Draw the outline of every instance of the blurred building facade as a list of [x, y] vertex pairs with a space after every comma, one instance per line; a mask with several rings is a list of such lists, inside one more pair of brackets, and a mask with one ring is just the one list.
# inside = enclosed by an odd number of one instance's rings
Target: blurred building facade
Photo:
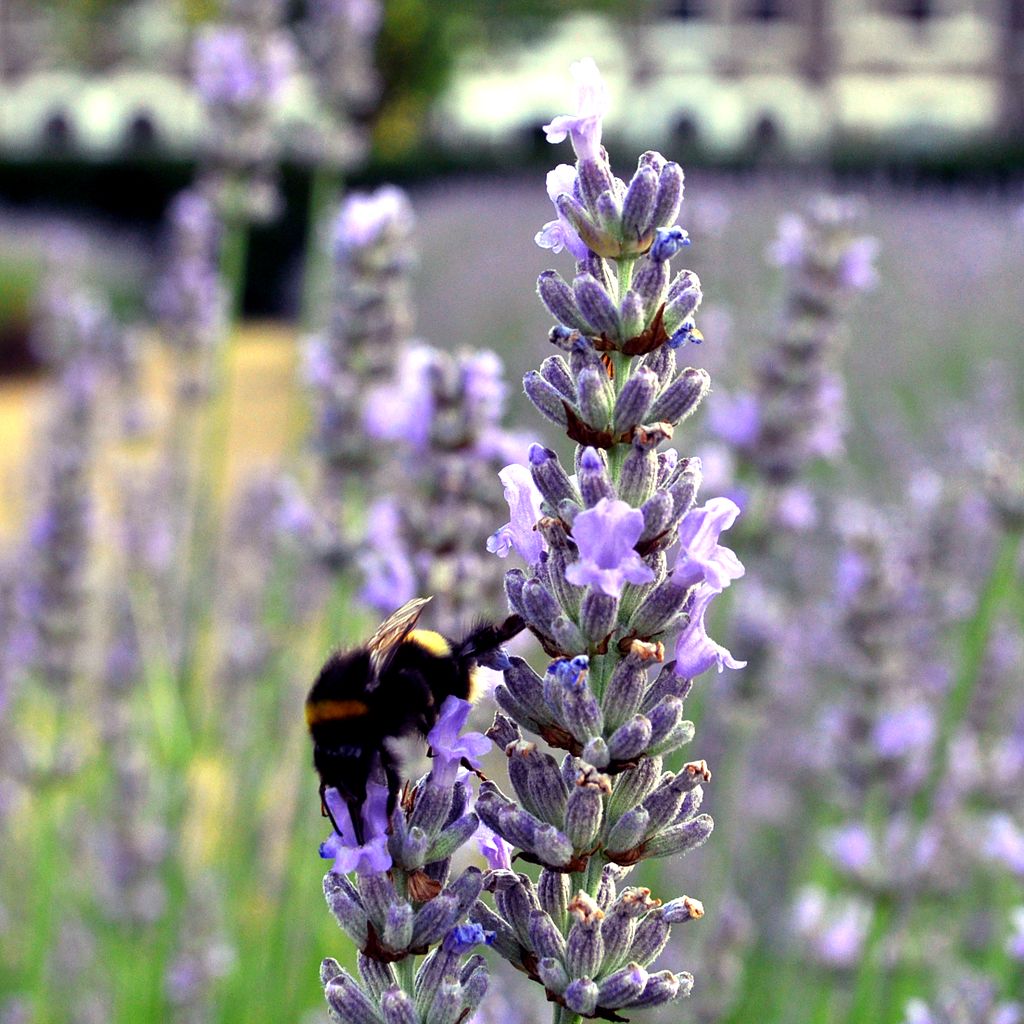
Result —
[[[627, 142], [725, 156], [748, 152], [812, 157], [844, 144], [918, 151], [954, 148], [1001, 139], [1024, 140], [1024, 0], [640, 0], [622, 4], [620, 18], [576, 14], [557, 22], [543, 37], [461, 54], [452, 86], [436, 105], [434, 133], [447, 144], [505, 148], [529, 138], [552, 113], [552, 97], [566, 95], [565, 67], [583, 54], [594, 56], [605, 75], [614, 100], [606, 128]], [[203, 135], [202, 112], [188, 81], [188, 31], [175, 4], [152, 0], [123, 5], [83, 55], [68, 40], [58, 7], [37, 5], [29, 0], [0, 0], [0, 149], [11, 154], [60, 148], [95, 155], [144, 148], [189, 154]], [[316, 103], [310, 83], [299, 72], [292, 83], [280, 117], [316, 127]]]
[[525, 130], [551, 118], [551, 96], [565, 94], [566, 63], [588, 53], [596, 59], [614, 93], [608, 130], [639, 145], [662, 144], [726, 155], [756, 149], [811, 155], [841, 144], [930, 149], [954, 147], [1001, 138], [1024, 139], [1024, 0], [674, 0], [658, 4], [637, 20], [578, 17], [563, 21], [546, 40], [508, 52], [466, 54], [445, 108], [447, 130], [497, 143], [510, 131]]

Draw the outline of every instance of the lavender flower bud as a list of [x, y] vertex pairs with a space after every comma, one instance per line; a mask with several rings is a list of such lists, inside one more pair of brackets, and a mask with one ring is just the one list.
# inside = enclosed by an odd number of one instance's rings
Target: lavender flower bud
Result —
[[635, 507], [640, 506], [652, 496], [655, 488], [657, 476], [657, 456], [655, 450], [646, 443], [635, 441], [622, 463], [618, 488], [620, 498]]
[[566, 361], [560, 354], [547, 357], [541, 364], [540, 369], [541, 375], [561, 396], [572, 404], [575, 404], [576, 389]]
[[586, 246], [595, 254], [602, 257], [613, 257], [618, 255], [621, 248], [617, 240], [599, 227], [580, 203], [568, 194], [561, 194], [555, 200], [555, 206], [558, 211], [569, 223]]
[[328, 982], [325, 988], [325, 994], [328, 1004], [340, 1020], [348, 1024], [380, 1024], [375, 1008], [355, 980], [346, 972], [342, 971]]
[[[629, 430], [643, 421], [655, 396], [657, 385], [657, 375], [641, 366], [624, 385], [615, 402], [612, 424], [613, 433], [617, 436]], [[656, 420], [667, 417], [656, 416]]]
[[[604, 914], [591, 899], [580, 891], [569, 908], [576, 918], [570, 929], [567, 941], [565, 959], [566, 967], [570, 975], [575, 978], [591, 977], [597, 973], [604, 956], [604, 948], [601, 936], [601, 924]], [[585, 898], [585, 906], [580, 908], [581, 903]]]
[[613, 190], [614, 184], [610, 169], [606, 162], [588, 157], [577, 162], [577, 179], [581, 198], [588, 208], [594, 209], [601, 194]]
[[602, 736], [597, 736], [590, 739], [584, 746], [581, 752], [581, 759], [599, 769], [607, 767], [610, 762], [607, 746]]
[[429, 1008], [428, 1019], [434, 1024], [456, 1024], [463, 1014], [462, 989], [458, 983], [446, 980], [438, 988]]
[[638, 762], [636, 767], [618, 774], [616, 785], [607, 808], [608, 820], [616, 820], [631, 808], [637, 807], [658, 784], [662, 773], [661, 759], [656, 757], [643, 757]]
[[670, 284], [663, 317], [663, 325], [667, 334], [674, 335], [679, 329], [693, 314], [700, 304], [702, 297], [699, 279], [693, 271], [682, 271]]
[[597, 1005], [598, 985], [588, 977], [581, 978], [577, 977], [566, 987], [563, 998], [571, 1011], [587, 1017], [592, 1015]]
[[629, 810], [618, 819], [609, 831], [606, 843], [607, 849], [617, 854], [624, 854], [631, 851], [641, 843], [648, 829], [649, 817], [648, 812], [641, 806]]
[[655, 420], [663, 420], [676, 425], [695, 411], [710, 389], [710, 375], [704, 370], [690, 367], [683, 370], [680, 376], [658, 396], [650, 410], [650, 417]]
[[674, 826], [651, 838], [645, 845], [645, 856], [653, 858], [680, 855], [698, 847], [705, 842], [713, 830], [714, 824], [710, 816], [705, 814], [697, 817], [683, 824]]
[[424, 865], [431, 840], [429, 835], [422, 828], [414, 827], [406, 831], [403, 827], [400, 834], [397, 830], [391, 837], [388, 846], [391, 853], [396, 862], [406, 870], [414, 870]]
[[[652, 752], [665, 753], [691, 740], [694, 734], [693, 722], [682, 721], [683, 709], [683, 702], [674, 696], [667, 696], [647, 713], [652, 729], [650, 741]], [[675, 745], [670, 748], [665, 745], [671, 739]]]
[[631, 958], [636, 962], [645, 966], [654, 961], [660, 954], [667, 943], [670, 933], [670, 925], [658, 911], [650, 914], [639, 923], [630, 952]]
[[390, 964], [384, 963], [360, 953], [357, 958], [357, 965], [360, 976], [365, 986], [375, 998], [380, 999], [385, 991], [396, 984], [396, 979]]
[[[499, 684], [493, 691], [494, 700], [500, 708], [535, 732], [542, 731], [543, 723], [537, 719], [529, 709], [529, 706], [522, 703], [512, 694], [506, 686]], [[494, 826], [484, 817], [482, 818], [493, 830]]]
[[620, 334], [618, 313], [609, 294], [601, 284], [590, 274], [581, 274], [575, 278], [573, 285], [573, 294], [580, 311], [590, 327], [589, 334], [605, 335], [612, 340], [618, 339]]
[[683, 896], [665, 903], [658, 911], [659, 916], [670, 925], [680, 924], [690, 920], [699, 920], [705, 915], [704, 906], [700, 901], [687, 896]]
[[651, 259], [660, 262], [666, 262], [671, 258], [682, 248], [690, 244], [687, 232], [678, 226], [668, 228], [658, 228], [655, 233], [655, 239], [650, 249], [649, 255]]
[[[536, 835], [540, 822], [536, 817], [511, 805], [502, 808], [497, 814], [497, 825], [491, 827], [513, 845], [528, 850], [534, 847], [536, 839]], [[487, 822], [481, 810], [481, 816]]]
[[325, 987], [333, 979], [344, 973], [343, 969], [335, 959], [329, 957], [323, 959], [320, 969], [320, 976], [321, 984]]
[[654, 230], [672, 224], [678, 215], [683, 196], [684, 176], [682, 168], [676, 162], [668, 162], [661, 169], [649, 230]]
[[592, 509], [603, 498], [615, 499], [615, 489], [608, 474], [606, 463], [595, 448], [589, 447], [583, 450], [579, 460], [577, 475], [584, 506]]
[[543, 705], [544, 697], [544, 689], [542, 680], [525, 660], [517, 656], [511, 656], [510, 661], [510, 666], [504, 671], [503, 676], [506, 684], [515, 697], [527, 707], [539, 707]]
[[540, 957], [546, 957], [561, 961], [564, 957], [566, 948], [565, 939], [554, 923], [545, 911], [539, 909], [532, 912], [530, 920], [530, 934], [532, 949]]
[[560, 614], [560, 610], [552, 595], [536, 577], [527, 581], [523, 589], [524, 617], [529, 625], [536, 628], [545, 634], [549, 634], [550, 625]]
[[602, 703], [606, 728], [615, 729], [637, 712], [648, 684], [647, 674], [645, 664], [640, 655], [631, 651], [615, 668], [605, 690]]
[[657, 1006], [681, 996], [685, 997], [689, 996], [693, 985], [693, 976], [686, 972], [675, 974], [668, 970], [649, 975], [647, 983], [640, 998], [630, 1004], [636, 1008]]
[[630, 619], [631, 628], [641, 637], [653, 637], [665, 630], [680, 614], [691, 589], [690, 584], [674, 575], [668, 577], [649, 592]]
[[619, 599], [589, 586], [581, 604], [580, 617], [580, 628], [589, 645], [600, 646], [615, 627], [618, 611]]
[[[572, 583], [567, 578], [566, 571], [571, 562], [575, 560], [575, 548], [570, 546], [561, 521], [549, 521], [555, 524], [550, 530], [544, 526], [542, 520], [542, 531], [549, 546], [548, 570], [550, 586], [560, 606], [573, 617], [578, 616], [581, 601], [586, 589]], [[568, 631], [553, 629], [556, 641], [562, 650], [577, 650], [583, 647], [582, 636], [573, 622], [565, 618], [565, 626], [570, 627]], [[576, 645], [565, 645], [574, 636], [578, 636], [581, 642]]]
[[[495, 712], [494, 720], [485, 735], [490, 738], [499, 750], [503, 750], [511, 744], [520, 740], [522, 735], [518, 725], [509, 718], [499, 712]], [[515, 666], [514, 665], [505, 671], [512, 672]], [[534, 677], [539, 685], [539, 679], [534, 672]], [[515, 659], [524, 664], [521, 659]]]
[[631, 761], [644, 752], [650, 742], [652, 732], [651, 723], [647, 717], [638, 714], [614, 731], [608, 740], [608, 751], [612, 759], [618, 761]]
[[430, 862], [447, 859], [471, 838], [479, 826], [479, 818], [474, 812], [464, 815], [448, 826], [439, 834], [430, 847], [424, 860]]
[[510, 872], [502, 872], [502, 877], [493, 880], [488, 884], [495, 887], [495, 896], [500, 916], [515, 930], [521, 943], [528, 948], [530, 944], [529, 933], [530, 916], [533, 909], [537, 909], [532, 886], [527, 876]]
[[669, 486], [669, 492], [673, 499], [674, 506], [673, 517], [673, 523], [677, 522], [693, 507], [702, 477], [699, 462], [693, 466], [694, 459], [686, 468], [681, 471], [676, 480]]
[[684, 800], [687, 790], [685, 778], [676, 784], [679, 777], [674, 778], [658, 788], [644, 800], [643, 806], [649, 815], [648, 835], [675, 821]]
[[656, 195], [658, 188], [658, 174], [651, 166], [641, 165], [632, 178], [623, 201], [621, 224], [623, 239], [628, 244], [640, 246], [644, 239], [654, 211]]
[[[578, 650], [586, 647], [586, 642], [579, 628], [569, 619], [565, 616], [560, 616], [553, 621], [551, 633], [557, 648], [562, 651]], [[570, 609], [578, 605], [579, 599], [574, 596]]]
[[[663, 389], [674, 379], [676, 368], [676, 359], [675, 350], [667, 345], [663, 345], [644, 356], [641, 365], [649, 369], [657, 375], [659, 389]], [[677, 454], [673, 450], [672, 455]]]
[[344, 876], [330, 872], [323, 878], [323, 888], [328, 907], [341, 928], [360, 949], [366, 946], [368, 939], [367, 916], [355, 890]]
[[362, 903], [366, 910], [368, 916], [376, 925], [385, 922], [390, 906], [402, 903], [391, 881], [385, 873], [372, 873], [358, 876], [359, 891]]
[[674, 503], [670, 494], [663, 490], [656, 490], [654, 494], [640, 507], [644, 517], [644, 528], [637, 543], [651, 542], [658, 538], [662, 538], [671, 545], [675, 538], [668, 535], [668, 528], [673, 513]]
[[601, 790], [595, 785], [577, 784], [570, 794], [565, 814], [565, 833], [575, 849], [582, 852], [590, 849], [601, 827], [603, 808]]
[[544, 824], [536, 829], [533, 845], [533, 849], [541, 863], [546, 866], [555, 867], [562, 867], [566, 865], [573, 859], [573, 845], [563, 833], [550, 824]]
[[547, 270], [538, 277], [537, 290], [540, 298], [553, 317], [568, 328], [586, 333], [589, 332], [589, 327], [580, 312], [570, 286], [555, 270]]
[[555, 761], [549, 754], [542, 754], [533, 747], [524, 758], [528, 765], [527, 781], [537, 817], [553, 824], [560, 824], [564, 818], [568, 792]]
[[[411, 906], [404, 902], [389, 905], [386, 913], [381, 937], [385, 946], [394, 950], [403, 950], [409, 947], [414, 938], [414, 919], [415, 915]], [[427, 905], [432, 907], [434, 901]]]
[[588, 366], [582, 370], [577, 378], [578, 405], [582, 419], [591, 427], [602, 430], [608, 426], [611, 418], [614, 400], [614, 390], [603, 367]]
[[537, 966], [537, 971], [542, 983], [548, 991], [558, 994], [562, 994], [568, 985], [570, 980], [563, 965], [558, 959], [547, 957], [539, 960]]
[[486, 994], [489, 982], [489, 977], [485, 966], [482, 965], [462, 979], [462, 998], [463, 1006], [468, 1010], [467, 1019], [471, 1019], [482, 1002]]
[[579, 501], [579, 494], [562, 467], [555, 452], [538, 444], [532, 444], [529, 451], [530, 472], [534, 482], [545, 499], [556, 509], [562, 500]]
[[543, 869], [538, 880], [537, 891], [540, 905], [550, 917], [560, 931], [564, 931], [568, 918], [568, 906], [570, 898], [570, 885], [569, 876], [561, 872], [556, 872]]
[[621, 205], [612, 191], [604, 191], [597, 197], [594, 207], [599, 225], [606, 235], [617, 242], [621, 241]]
[[524, 375], [523, 384], [524, 391], [531, 402], [540, 413], [553, 422], [561, 426], [566, 426], [569, 421], [565, 411], [564, 400], [557, 390], [550, 384], [536, 371], [531, 370]]
[[512, 611], [525, 618], [525, 608], [522, 598], [522, 593], [526, 580], [525, 575], [521, 569], [514, 568], [505, 572], [504, 585], [507, 600]]
[[[643, 302], [646, 315], [651, 316], [659, 307], [668, 284], [669, 276], [668, 263], [655, 261], [649, 255], [640, 262], [634, 274], [631, 287]], [[649, 365], [649, 359], [656, 353], [648, 353], [641, 365]], [[665, 346], [661, 346], [654, 352], [659, 352]]]
[[619, 969], [604, 979], [599, 986], [598, 1002], [602, 1007], [613, 1009], [630, 1005], [643, 993], [648, 980], [648, 973], [638, 963], [631, 963], [627, 967]]
[[619, 307], [620, 328], [622, 340], [627, 340], [639, 336], [644, 329], [647, 317], [647, 308], [643, 299], [633, 288], [629, 288], [622, 300]]
[[415, 1005], [411, 997], [396, 985], [380, 995], [380, 1004], [385, 1024], [420, 1024], [420, 1019], [416, 1011]]
[[451, 790], [445, 786], [440, 786], [428, 780], [427, 784], [419, 786], [416, 796], [416, 801], [408, 823], [413, 828], [418, 828], [429, 835], [435, 834], [443, 825], [447, 819], [452, 797]]

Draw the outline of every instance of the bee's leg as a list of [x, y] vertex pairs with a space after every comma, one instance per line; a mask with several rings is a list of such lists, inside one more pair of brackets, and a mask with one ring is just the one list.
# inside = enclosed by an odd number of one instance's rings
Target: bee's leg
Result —
[[388, 794], [386, 807], [387, 831], [391, 832], [392, 817], [396, 808], [401, 785], [401, 780], [397, 769], [390, 756], [382, 757], [382, 762], [388, 788]]
[[340, 835], [341, 831], [326, 800], [326, 783], [321, 782], [319, 789], [319, 793], [321, 802], [321, 813], [323, 817], [328, 817], [334, 830]]

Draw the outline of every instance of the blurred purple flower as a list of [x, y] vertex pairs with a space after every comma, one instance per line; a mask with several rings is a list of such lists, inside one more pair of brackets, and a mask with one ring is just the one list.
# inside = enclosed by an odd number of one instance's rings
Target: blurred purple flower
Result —
[[708, 420], [709, 429], [718, 437], [737, 448], [747, 448], [755, 442], [760, 426], [760, 413], [758, 399], [751, 393], [742, 392], [734, 395], [716, 393], [714, 402], [709, 405]]
[[548, 142], [557, 144], [570, 137], [575, 153], [580, 160], [598, 158], [601, 150], [602, 119], [608, 108], [607, 91], [596, 64], [592, 58], [586, 58], [571, 65], [571, 72], [576, 81], [575, 93], [576, 113], [559, 115], [543, 127]]
[[578, 547], [579, 559], [566, 568], [566, 579], [579, 586], [593, 586], [610, 596], [619, 597], [626, 582], [638, 585], [650, 582], [655, 578], [654, 571], [643, 562], [634, 547], [644, 527], [642, 511], [631, 507], [627, 502], [605, 497], [592, 508], [578, 513], [572, 524], [572, 536]]
[[[535, 243], [542, 248], [550, 249], [556, 254], [566, 247], [577, 260], [585, 259], [589, 253], [589, 249], [562, 213], [558, 211], [556, 220], [547, 222], [535, 236]], [[553, 203], [562, 194], [573, 195], [577, 180], [576, 168], [568, 164], [560, 164], [547, 174], [546, 183], [548, 195]]]
[[989, 820], [984, 849], [988, 856], [1004, 865], [1016, 874], [1024, 876], [1024, 834], [1007, 814], [1001, 813], [992, 816]]
[[461, 362], [462, 382], [469, 416], [477, 422], [495, 423], [502, 417], [508, 386], [503, 377], [503, 366], [500, 359], [492, 350], [481, 350], [466, 354]]
[[333, 242], [338, 259], [351, 250], [365, 248], [374, 244], [394, 227], [400, 227], [405, 232], [411, 229], [414, 219], [412, 208], [405, 193], [395, 186], [385, 185], [370, 193], [352, 193], [343, 203], [334, 225]]
[[512, 464], [499, 471], [499, 478], [504, 486], [504, 495], [510, 510], [510, 522], [499, 528], [487, 541], [487, 550], [505, 559], [513, 547], [519, 556], [527, 565], [531, 565], [539, 559], [544, 547], [542, 536], [533, 528], [541, 516], [542, 496], [533, 481], [530, 471], [522, 464]]
[[449, 695], [442, 704], [438, 721], [430, 731], [427, 738], [433, 753], [431, 778], [438, 786], [447, 787], [453, 785], [458, 770], [463, 760], [474, 769], [479, 769], [481, 758], [491, 749], [492, 743], [488, 738], [477, 732], [470, 732], [460, 736], [460, 731], [465, 725], [472, 707], [471, 702]]
[[676, 664], [675, 671], [678, 676], [689, 679], [696, 677], [716, 665], [720, 673], [724, 668], [737, 669], [745, 667], [746, 662], [736, 661], [728, 650], [715, 642], [707, 634], [704, 621], [707, 608], [711, 601], [720, 591], [703, 582], [695, 587], [683, 607], [690, 619], [678, 637], [675, 653]]
[[326, 803], [341, 831], [332, 833], [320, 846], [320, 856], [324, 859], [335, 859], [331, 871], [337, 874], [347, 874], [353, 871], [363, 875], [387, 871], [391, 867], [392, 859], [388, 851], [386, 831], [389, 825], [386, 812], [388, 792], [387, 786], [374, 778], [367, 783], [367, 798], [361, 814], [366, 842], [362, 845], [358, 844], [347, 805], [335, 788], [327, 788], [325, 795]]
[[849, 291], [856, 292], [868, 291], [875, 287], [878, 281], [878, 274], [874, 264], [879, 248], [878, 239], [868, 236], [855, 238], [847, 247], [842, 256], [838, 270], [838, 278], [841, 286]]
[[368, 395], [363, 410], [364, 429], [369, 436], [381, 440], [401, 440], [407, 443], [416, 451], [427, 447], [434, 418], [435, 404], [431, 381], [434, 359], [431, 349], [424, 345], [413, 345], [408, 348], [400, 360], [397, 384], [393, 382], [372, 389]]
[[880, 715], [874, 726], [872, 740], [876, 750], [883, 758], [902, 758], [915, 751], [919, 751], [930, 744], [935, 734], [935, 719], [930, 707], [919, 701], [906, 706], [886, 711]]
[[381, 611], [388, 611], [401, 606], [415, 595], [416, 577], [401, 532], [401, 515], [393, 503], [386, 497], [374, 502], [368, 510], [366, 548], [361, 557], [361, 567], [365, 582], [360, 597], [368, 605]]
[[766, 257], [769, 262], [778, 267], [795, 267], [801, 265], [804, 260], [807, 248], [807, 229], [804, 219], [796, 213], [786, 213], [779, 219], [776, 237], [767, 248]]
[[672, 575], [682, 584], [693, 585], [704, 579], [715, 591], [720, 591], [744, 574], [744, 567], [732, 550], [717, 543], [721, 532], [731, 527], [740, 512], [739, 507], [728, 498], [719, 497], [710, 500], [702, 507], [690, 510], [684, 517], [679, 527], [680, 549]]
[[828, 850], [839, 866], [846, 871], [856, 873], [864, 871], [872, 861], [873, 849], [871, 839], [865, 827], [859, 823], [852, 823], [834, 831], [827, 844]]
[[818, 514], [814, 493], [808, 488], [798, 485], [790, 485], [782, 490], [778, 495], [775, 507], [775, 522], [786, 530], [799, 533], [812, 529], [817, 524]]

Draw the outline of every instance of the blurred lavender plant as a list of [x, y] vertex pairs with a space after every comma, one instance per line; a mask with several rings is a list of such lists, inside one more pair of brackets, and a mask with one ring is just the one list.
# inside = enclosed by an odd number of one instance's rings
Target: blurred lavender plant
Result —
[[861, 210], [853, 200], [822, 196], [809, 204], [805, 214], [789, 213], [781, 219], [777, 238], [768, 249], [768, 259], [785, 272], [786, 287], [781, 317], [770, 346], [756, 365], [754, 390], [720, 403], [711, 413], [711, 429], [734, 448], [740, 458], [767, 487], [771, 522], [799, 529], [811, 513], [805, 493], [788, 491], [817, 459], [834, 460], [842, 451], [844, 386], [835, 366], [844, 331], [844, 319], [851, 297], [873, 287], [877, 279], [874, 264], [877, 240], [853, 234]]
[[978, 975], [967, 975], [947, 984], [937, 1001], [930, 1005], [921, 999], [914, 999], [907, 1005], [903, 1024], [1020, 1024], [1024, 1017], [1024, 1008], [1019, 1002], [999, 1001], [997, 986], [989, 979]]
[[281, 0], [229, 0], [225, 22], [207, 27], [196, 37], [193, 54], [194, 83], [207, 114], [208, 128], [204, 146], [203, 186], [215, 200], [221, 214], [231, 221], [266, 220], [276, 214], [280, 202], [274, 178], [278, 147], [273, 125], [274, 113], [295, 63], [294, 42], [282, 26], [283, 12]]
[[374, 46], [383, 16], [382, 5], [376, 0], [307, 0], [304, 20], [298, 30], [306, 51], [319, 96], [331, 118], [331, 130], [312, 132], [300, 141], [305, 155], [320, 163], [341, 168], [348, 167], [362, 159], [366, 150], [366, 142], [357, 126], [371, 113], [380, 94], [380, 80], [374, 66]]
[[410, 273], [416, 262], [411, 240], [415, 220], [406, 195], [394, 186], [385, 186], [370, 194], [353, 194], [343, 202], [335, 223], [332, 244], [335, 263], [334, 296], [326, 331], [309, 341], [306, 353], [306, 376], [316, 401], [312, 444], [321, 461], [317, 500], [321, 517], [316, 544], [332, 559], [344, 548], [344, 500], [355, 483], [364, 481], [371, 494], [374, 489], [374, 470], [379, 460], [364, 431], [367, 396], [373, 388], [391, 381], [412, 324], [409, 295]]
[[504, 506], [492, 483], [500, 468], [526, 453], [528, 442], [500, 427], [506, 389], [499, 357], [488, 351], [451, 355], [422, 344], [406, 348], [398, 366], [399, 381], [378, 387], [367, 396], [364, 410], [366, 436], [399, 445], [389, 479], [381, 472], [381, 484], [391, 492], [372, 503], [367, 516], [367, 543], [361, 558], [366, 583], [361, 596], [365, 603], [385, 614], [419, 594], [434, 594], [430, 610], [433, 624], [445, 634], [457, 634], [474, 615], [498, 615], [505, 598], [500, 579], [495, 578], [484, 546], [494, 521]]

